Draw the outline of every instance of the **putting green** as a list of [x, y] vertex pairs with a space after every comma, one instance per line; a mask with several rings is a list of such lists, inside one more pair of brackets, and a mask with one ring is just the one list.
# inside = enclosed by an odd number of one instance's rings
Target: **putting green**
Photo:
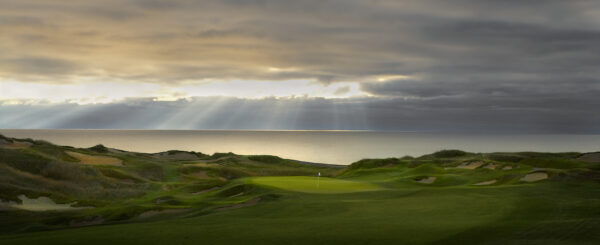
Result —
[[373, 191], [381, 189], [381, 187], [370, 183], [352, 181], [321, 177], [289, 176], [285, 176], [283, 177], [259, 177], [249, 178], [250, 182], [259, 185], [267, 186], [287, 190], [309, 193], [345, 193], [369, 191]]

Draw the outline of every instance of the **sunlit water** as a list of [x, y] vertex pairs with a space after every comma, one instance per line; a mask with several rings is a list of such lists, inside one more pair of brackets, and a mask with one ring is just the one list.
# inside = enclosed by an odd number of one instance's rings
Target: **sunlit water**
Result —
[[0, 133], [10, 137], [42, 139], [58, 144], [80, 147], [89, 147], [100, 143], [109, 147], [131, 151], [146, 152], [159, 152], [173, 149], [195, 151], [211, 154], [215, 152], [233, 152], [239, 154], [267, 154], [305, 161], [336, 164], [348, 164], [364, 158], [400, 157], [405, 155], [418, 156], [444, 149], [459, 149], [472, 152], [525, 151], [559, 152], [572, 151], [585, 152], [600, 151], [600, 135], [504, 135], [417, 133], [397, 132], [349, 131], [212, 131], [190, 130], [0, 130]]

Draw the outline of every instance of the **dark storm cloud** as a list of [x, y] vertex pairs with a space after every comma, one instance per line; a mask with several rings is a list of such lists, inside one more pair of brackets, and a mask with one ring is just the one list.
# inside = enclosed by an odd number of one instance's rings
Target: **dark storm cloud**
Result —
[[460, 47], [461, 51], [455, 52], [441, 50], [439, 58], [455, 62], [448, 64], [442, 64], [435, 66], [433, 72], [464, 73], [471, 71], [476, 73], [489, 72], [522, 72], [536, 74], [585, 71], [597, 73], [597, 69], [591, 70], [600, 64], [600, 56], [594, 54], [600, 53], [600, 30], [561, 29], [550, 26], [545, 26], [504, 22], [493, 22], [477, 20], [470, 20], [440, 25], [427, 31], [425, 35], [434, 40], [439, 40], [451, 47]]
[[1, 59], [0, 63], [7, 71], [17, 72], [29, 75], [30, 74], [68, 74], [76, 71], [80, 68], [76, 63], [65, 60], [43, 57], [21, 57], [23, 58], [11, 59]]
[[[440, 79], [406, 80], [395, 80], [383, 82], [361, 83], [361, 89], [374, 95], [419, 98], [424, 98], [444, 96], [472, 96], [476, 95], [495, 96], [530, 97], [538, 99], [544, 99], [539, 96], [574, 96], [572, 97], [584, 96], [600, 92], [600, 79], [594, 78], [574, 76], [560, 76], [552, 77], [552, 75], [543, 76], [539, 75], [543, 77], [520, 77], [516, 79], [509, 77], [504, 79], [498, 78], [497, 79], [489, 78], [487, 83], [476, 82], [480, 79], [466, 77], [462, 80]], [[578, 86], [573, 86], [573, 82], [576, 82]], [[595, 99], [595, 97], [591, 97], [588, 99]]]
[[[59, 1], [25, 1], [2, 1], [1, 20], [18, 21], [31, 26], [4, 26], [0, 46], [12, 50], [5, 56], [15, 59], [31, 56], [53, 55], [57, 58], [76, 60], [82, 65], [79, 73], [97, 69], [118, 78], [139, 77], [143, 71], [147, 82], [177, 83], [184, 79], [220, 78], [225, 79], [279, 79], [314, 78], [326, 82], [345, 80], [363, 81], [365, 77], [383, 74], [465, 75], [465, 73], [498, 72], [515, 69], [524, 72], [543, 72], [561, 69], [590, 69], [598, 64], [598, 56], [593, 55], [598, 49], [598, 4], [593, 1], [318, 1], [121, 1], [110, 2], [80, 1], [75, 3]], [[176, 75], [169, 67], [198, 66], [199, 63], [210, 67], [190, 75], [184, 71]], [[27, 34], [46, 35], [46, 40], [21, 44], [18, 37]], [[267, 72], [265, 67], [296, 67], [298, 72], [280, 74]], [[5, 76], [19, 78], [22, 73], [1, 70]], [[50, 33], [38, 25], [41, 23], [55, 27]], [[75, 33], [97, 33], [92, 37], [81, 37]]]
[[[218, 1], [66, 1], [0, 1], [0, 51], [3, 55], [0, 68], [0, 77], [14, 81], [66, 83], [77, 82], [69, 79], [83, 76], [90, 80], [118, 79], [123, 81], [160, 83], [175, 87], [186, 82], [205, 79], [220, 80], [259, 80], [314, 79], [322, 83], [359, 82], [363, 90], [378, 98], [337, 101], [302, 101], [302, 111], [316, 113], [278, 113], [279, 121], [291, 123], [291, 116], [302, 118], [293, 124], [302, 129], [339, 128], [362, 128], [369, 124], [375, 129], [440, 129], [507, 130], [517, 126], [522, 131], [575, 132], [598, 132], [597, 95], [600, 91], [600, 1], [586, 1], [488, 1], [484, 0], [428, 1], [309, 0], [305, 1], [238, 0]], [[142, 105], [118, 104], [75, 106], [81, 112], [70, 114], [72, 121], [65, 115], [45, 127], [105, 127], [127, 127], [138, 121], [129, 115], [139, 115], [141, 124], [149, 128], [162, 126], [148, 123], [150, 115], [172, 115], [165, 108], [178, 109], [177, 103], [146, 102]], [[224, 112], [201, 124], [178, 127], [212, 128], [229, 125], [233, 128], [264, 128], [261, 119], [240, 110], [236, 115], [247, 115], [249, 120], [223, 122], [224, 118], [237, 118]], [[250, 102], [232, 99], [225, 108], [246, 108], [261, 111], [276, 105], [300, 108], [295, 103], [267, 100]], [[366, 115], [369, 121], [349, 120], [355, 124], [339, 119], [351, 115]], [[377, 78], [399, 75], [407, 77], [399, 80]], [[339, 124], [331, 117], [333, 108], [337, 108]], [[357, 113], [351, 105], [358, 105], [366, 113]], [[118, 114], [130, 119], [112, 121]], [[91, 116], [91, 111], [99, 112], [107, 117]], [[164, 124], [177, 127], [174, 120]]]

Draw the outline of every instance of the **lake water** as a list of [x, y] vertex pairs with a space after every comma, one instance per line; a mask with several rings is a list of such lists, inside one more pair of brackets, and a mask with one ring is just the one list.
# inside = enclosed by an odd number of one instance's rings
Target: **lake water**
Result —
[[214, 131], [192, 130], [16, 130], [0, 129], [0, 133], [8, 137], [42, 139], [56, 144], [80, 147], [90, 147], [97, 144], [124, 150], [150, 153], [176, 149], [201, 152], [208, 154], [216, 152], [233, 152], [239, 154], [269, 154], [287, 158], [320, 163], [341, 164], [348, 164], [364, 158], [400, 157], [405, 155], [418, 156], [444, 149], [457, 149], [474, 152], [525, 151], [557, 152], [574, 151], [583, 152], [600, 151], [600, 135], [499, 135], [420, 133], [397, 132], [349, 131]]

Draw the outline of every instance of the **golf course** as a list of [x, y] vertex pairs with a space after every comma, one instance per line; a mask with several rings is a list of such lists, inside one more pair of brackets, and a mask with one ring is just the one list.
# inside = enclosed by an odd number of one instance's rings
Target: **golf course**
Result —
[[99, 145], [89, 148], [78, 148], [57, 145], [41, 140], [11, 138], [0, 136], [0, 244], [234, 244], [600, 244], [600, 153], [548, 153], [526, 152], [471, 153], [458, 150], [445, 150], [421, 156], [401, 156], [383, 159], [364, 159], [346, 166], [312, 163], [266, 155], [239, 155], [232, 153], [207, 154], [175, 150], [157, 153], [128, 152]]

